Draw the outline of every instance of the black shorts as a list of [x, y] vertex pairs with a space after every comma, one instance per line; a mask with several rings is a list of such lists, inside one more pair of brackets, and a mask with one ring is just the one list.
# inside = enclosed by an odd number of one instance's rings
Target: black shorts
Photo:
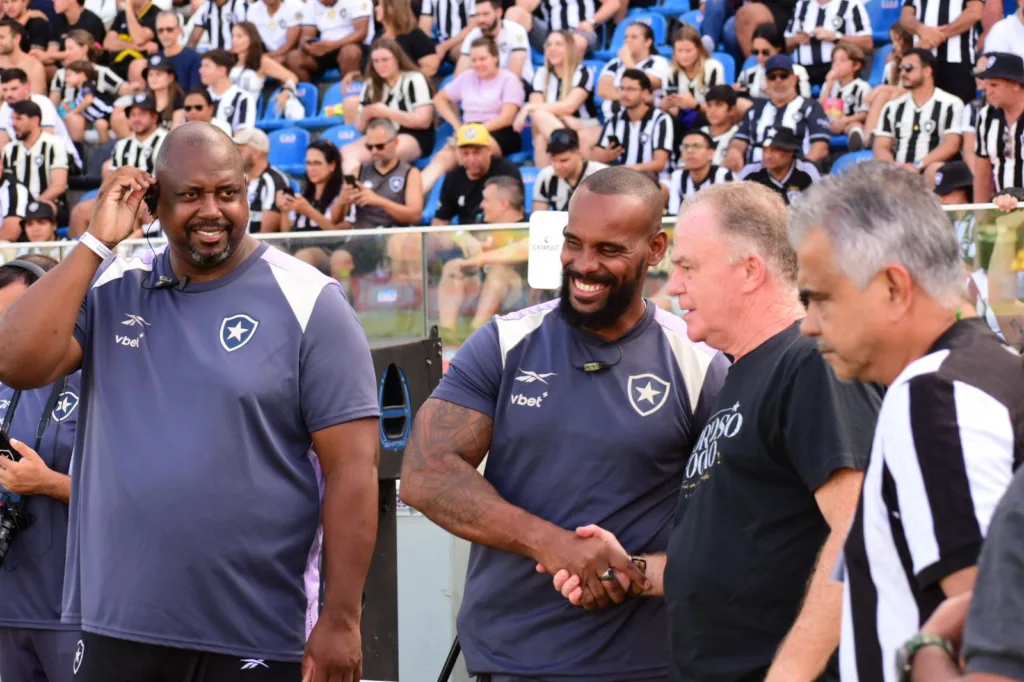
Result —
[[498, 145], [501, 150], [503, 156], [507, 157], [509, 155], [520, 151], [522, 147], [522, 139], [519, 133], [516, 133], [512, 127], [508, 126], [491, 132], [491, 136]]
[[337, 49], [315, 58], [317, 65], [315, 73], [312, 75], [318, 76], [331, 69], [335, 69], [339, 68], [338, 60], [340, 51], [340, 49]]
[[247, 658], [133, 642], [84, 632], [74, 659], [74, 682], [301, 682], [301, 662], [278, 662], [256, 658]]

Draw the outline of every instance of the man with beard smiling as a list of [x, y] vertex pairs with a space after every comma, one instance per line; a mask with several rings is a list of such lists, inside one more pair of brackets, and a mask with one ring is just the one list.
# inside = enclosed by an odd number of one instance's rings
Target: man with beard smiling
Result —
[[[551, 681], [573, 677], [594, 682], [649, 682], [666, 680], [668, 670], [667, 614], [662, 600], [624, 600], [645, 586], [642, 563], [594, 538], [580, 538], [572, 529], [601, 519], [632, 553], [665, 551], [687, 456], [707, 418], [710, 403], [724, 381], [726, 357], [688, 339], [682, 322], [643, 299], [647, 269], [663, 260], [668, 239], [661, 227], [662, 199], [659, 187], [638, 171], [608, 167], [586, 178], [571, 198], [562, 254], [563, 281], [560, 299], [493, 320], [473, 334], [459, 350], [438, 388], [418, 413], [402, 466], [402, 499], [442, 527], [473, 543], [458, 629], [470, 674], [486, 682]], [[584, 602], [592, 612], [576, 611], [550, 588], [549, 577], [537, 573], [537, 565], [552, 575], [563, 568], [584, 578]], [[487, 454], [485, 473], [477, 470]]]
[[[122, 166], [104, 180], [90, 228], [65, 260], [36, 284], [0, 320], [0, 382], [33, 389], [82, 366], [81, 427], [75, 445], [63, 618], [81, 620], [83, 633], [75, 659], [76, 681], [131, 682], [159, 679], [177, 682], [219, 682], [245, 678], [285, 682], [304, 678], [315, 682], [360, 680], [360, 615], [362, 590], [375, 539], [377, 513], [376, 474], [379, 411], [369, 346], [337, 282], [247, 234], [249, 220], [242, 160], [229, 137], [206, 123], [187, 123], [170, 133], [155, 162], [159, 185], [143, 170]], [[149, 260], [113, 258], [110, 251], [134, 229], [143, 194], [157, 189], [156, 212], [170, 244]], [[317, 610], [321, 545], [327, 581], [322, 611]], [[141, 399], [157, 403], [144, 419], [137, 409]]]

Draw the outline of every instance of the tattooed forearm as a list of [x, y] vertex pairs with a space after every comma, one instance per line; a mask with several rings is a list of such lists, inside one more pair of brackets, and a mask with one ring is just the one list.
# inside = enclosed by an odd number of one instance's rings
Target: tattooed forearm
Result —
[[542, 545], [554, 526], [507, 502], [476, 469], [490, 448], [493, 423], [492, 419], [478, 412], [437, 399], [430, 399], [419, 409], [410, 440], [405, 450], [401, 482], [401, 496], [404, 501], [450, 532], [469, 541], [532, 557], [537, 547]]

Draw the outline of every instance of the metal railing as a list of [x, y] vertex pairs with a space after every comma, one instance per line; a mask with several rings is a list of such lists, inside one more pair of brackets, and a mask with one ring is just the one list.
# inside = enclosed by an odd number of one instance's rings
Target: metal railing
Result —
[[[259, 238], [317, 265], [343, 285], [370, 338], [422, 337], [434, 324], [442, 327], [447, 352], [451, 354], [472, 330], [495, 313], [506, 313], [552, 297], [556, 292], [532, 290], [527, 282], [525, 261], [515, 259], [478, 268], [464, 267], [465, 259], [479, 253], [502, 254], [502, 247], [528, 238], [528, 224], [515, 224], [397, 228], [319, 232], [258, 234]], [[991, 203], [945, 207], [958, 236], [980, 312], [998, 319], [1010, 342], [1020, 346], [1024, 334], [1024, 209], [1002, 214]], [[61, 259], [76, 242], [0, 243], [0, 261], [6, 261], [28, 251], [43, 253]], [[116, 249], [122, 255], [147, 252], [166, 243], [163, 238], [127, 240]], [[646, 293], [651, 297], [660, 289], [671, 269], [667, 259], [653, 268]], [[663, 222], [668, 230], [676, 223], [671, 216]]]

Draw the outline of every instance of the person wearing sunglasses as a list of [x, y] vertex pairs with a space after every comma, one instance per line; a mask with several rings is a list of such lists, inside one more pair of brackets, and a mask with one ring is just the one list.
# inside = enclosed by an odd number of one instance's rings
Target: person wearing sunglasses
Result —
[[222, 120], [214, 118], [215, 110], [215, 105], [209, 91], [203, 87], [195, 87], [186, 93], [183, 106], [186, 122], [199, 121], [212, 124], [231, 137], [232, 133], [230, 126]]
[[[751, 55], [757, 60], [755, 64], [741, 71], [734, 87], [752, 99], [766, 96], [764, 92], [766, 80], [765, 64], [770, 57], [787, 52], [783, 34], [773, 21], [758, 25], [754, 32]], [[793, 64], [793, 71], [798, 79], [798, 92], [803, 97], [810, 98], [812, 94], [808, 71], [801, 65]], [[752, 101], [739, 102], [741, 115], [751, 105]]]
[[889, 102], [882, 111], [873, 144], [874, 157], [879, 160], [894, 162], [911, 172], [927, 172], [931, 178], [940, 166], [958, 153], [962, 144], [961, 127], [963, 103], [960, 98], [937, 87], [935, 83], [935, 58], [929, 50], [914, 48], [905, 54], [900, 65], [903, 86], [907, 93]]
[[160, 55], [169, 61], [174, 67], [178, 82], [182, 89], [186, 91], [201, 85], [199, 70], [201, 58], [198, 52], [190, 47], [185, 46], [181, 41], [183, 31], [179, 15], [171, 10], [158, 14], [156, 22], [156, 32], [157, 40], [161, 46]]

